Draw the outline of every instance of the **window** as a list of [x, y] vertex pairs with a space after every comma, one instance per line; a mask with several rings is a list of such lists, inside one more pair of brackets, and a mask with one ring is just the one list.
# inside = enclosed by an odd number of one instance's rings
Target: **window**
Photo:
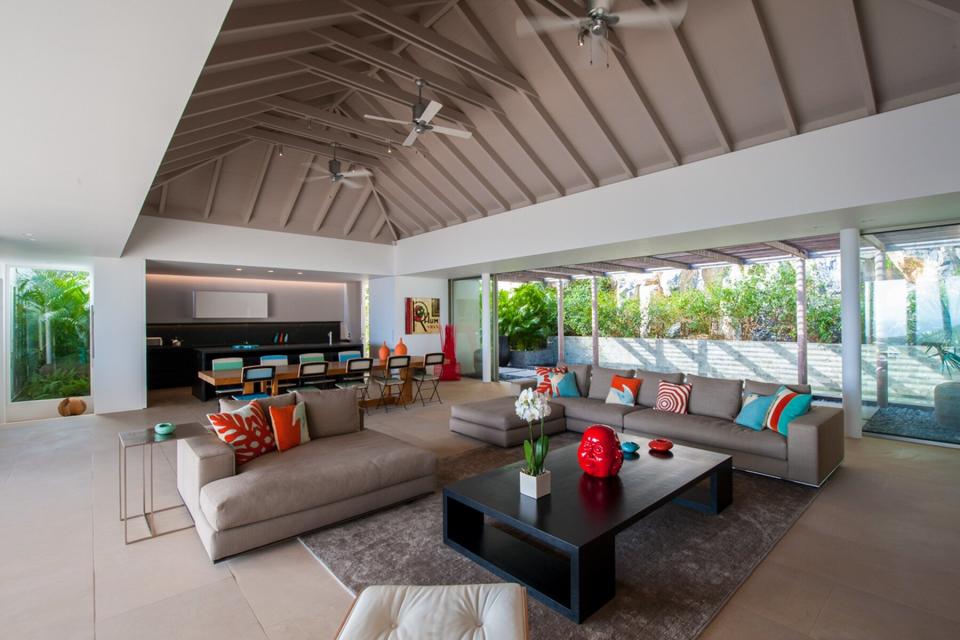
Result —
[[90, 360], [89, 356], [90, 334], [90, 274], [86, 272], [17, 267], [11, 270], [12, 308], [10, 351], [10, 402], [20, 402], [90, 395]]

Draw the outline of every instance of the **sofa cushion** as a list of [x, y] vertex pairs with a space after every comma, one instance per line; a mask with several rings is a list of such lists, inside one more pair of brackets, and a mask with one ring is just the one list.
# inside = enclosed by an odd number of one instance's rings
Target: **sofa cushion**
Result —
[[[496, 398], [455, 405], [451, 409], [451, 417], [467, 422], [501, 430], [509, 430], [526, 427], [527, 423], [516, 415], [515, 404], [518, 399], [509, 395]], [[552, 398], [549, 403], [551, 412], [545, 421], [549, 421], [564, 417], [565, 413], [564, 407], [560, 402], [561, 398]]]
[[661, 412], [651, 409], [643, 409], [624, 416], [624, 430], [652, 436], [672, 438], [695, 445], [700, 444], [710, 447], [716, 447], [783, 460], [787, 459], [786, 439], [768, 429], [757, 431], [742, 427], [730, 421], [704, 416]]
[[307, 424], [309, 433], [311, 439], [340, 435], [358, 431], [362, 429], [356, 391], [352, 389], [334, 389], [330, 390], [297, 391], [293, 394], [297, 402], [304, 402], [306, 409]]
[[640, 370], [635, 370], [634, 377], [644, 380], [640, 389], [639, 404], [649, 408], [655, 405], [659, 387], [659, 383], [661, 380], [675, 384], [683, 383], [683, 374], [678, 372], [672, 373], [659, 372]]
[[581, 397], [587, 397], [589, 391], [592, 366], [591, 364], [565, 364], [568, 371], [574, 373], [576, 377], [576, 382], [578, 387], [579, 393]]
[[731, 420], [735, 419], [740, 409], [741, 401], [742, 380], [735, 380], [705, 377], [694, 375], [687, 375], [685, 382], [692, 385], [689, 404], [688, 413]]
[[316, 439], [282, 453], [276, 452], [262, 456], [239, 468], [237, 475], [210, 482], [200, 490], [200, 507], [211, 526], [218, 531], [266, 520], [333, 503], [434, 474], [436, 470], [436, 456], [432, 453], [373, 430], [364, 430], [340, 436]]
[[633, 370], [622, 370], [599, 367], [592, 367], [590, 385], [587, 397], [603, 401], [606, 399], [611, 386], [612, 380], [615, 375], [627, 378], [633, 378]]
[[808, 384], [784, 384], [772, 382], [763, 382], [747, 379], [744, 384], [744, 395], [752, 393], [759, 395], [772, 395], [777, 393], [781, 386], [785, 386], [792, 391], [803, 394], [811, 394], [811, 386]]
[[[254, 400], [261, 408], [270, 426], [272, 427], [272, 421], [270, 413], [270, 407], [283, 407], [290, 406], [295, 404], [295, 399], [293, 395], [288, 393], [281, 393], [279, 395], [265, 398], [261, 398]], [[219, 399], [220, 412], [233, 412], [248, 404], [251, 400], [237, 400], [228, 397], [224, 397]]]
[[603, 401], [589, 398], [554, 398], [553, 402], [563, 405], [566, 417], [605, 425], [619, 429], [623, 427], [624, 415], [637, 410], [637, 406], [629, 406], [617, 404], [608, 404]]

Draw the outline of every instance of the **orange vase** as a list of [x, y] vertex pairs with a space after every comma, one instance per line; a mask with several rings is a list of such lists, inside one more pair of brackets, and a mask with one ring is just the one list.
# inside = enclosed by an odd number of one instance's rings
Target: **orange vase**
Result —
[[382, 345], [379, 349], [378, 357], [381, 362], [386, 361], [390, 355], [390, 350], [384, 341]]
[[395, 347], [395, 354], [403, 356], [408, 354], [408, 350], [407, 345], [403, 342], [403, 338], [401, 337], [398, 343]]

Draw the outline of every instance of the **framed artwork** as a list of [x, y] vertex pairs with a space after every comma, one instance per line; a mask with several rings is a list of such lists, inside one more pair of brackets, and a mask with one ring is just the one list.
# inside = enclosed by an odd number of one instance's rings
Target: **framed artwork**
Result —
[[405, 334], [440, 334], [440, 298], [429, 298], [407, 297], [405, 301]]

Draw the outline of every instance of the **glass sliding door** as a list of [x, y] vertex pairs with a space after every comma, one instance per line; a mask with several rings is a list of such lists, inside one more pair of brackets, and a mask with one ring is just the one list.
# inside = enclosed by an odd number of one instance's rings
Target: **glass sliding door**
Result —
[[481, 302], [482, 285], [480, 277], [450, 280], [450, 323], [454, 326], [456, 354], [462, 376], [474, 378], [482, 378], [482, 325]]
[[864, 344], [862, 375], [865, 425], [864, 431], [888, 435], [960, 444], [960, 225], [896, 231], [864, 235], [861, 263]]
[[12, 409], [18, 405], [40, 401], [59, 400], [66, 397], [84, 397], [90, 395], [90, 273], [83, 271], [72, 271], [26, 267], [11, 267], [9, 275], [11, 309], [10, 313], [8, 398], [8, 417], [19, 412]]

